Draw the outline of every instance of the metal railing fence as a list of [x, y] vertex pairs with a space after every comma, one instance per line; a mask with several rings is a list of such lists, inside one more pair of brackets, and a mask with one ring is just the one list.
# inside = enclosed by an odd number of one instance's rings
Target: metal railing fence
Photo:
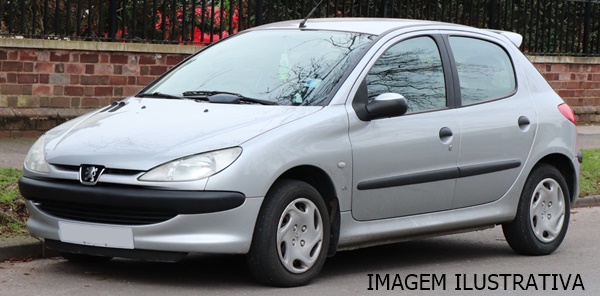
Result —
[[[27, 38], [60, 39], [131, 42], [189, 44], [207, 44], [244, 29], [275, 21], [304, 18], [319, 0], [101, 0], [0, 0], [0, 37], [20, 36]], [[522, 50], [532, 54], [600, 56], [600, 0], [387, 0], [324, 0], [313, 17], [380, 17], [422, 19], [450, 22], [478, 27], [514, 31], [524, 35]]]

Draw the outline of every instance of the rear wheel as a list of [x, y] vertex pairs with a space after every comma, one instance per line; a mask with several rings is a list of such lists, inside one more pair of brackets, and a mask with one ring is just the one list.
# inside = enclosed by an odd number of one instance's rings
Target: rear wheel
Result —
[[304, 182], [295, 180], [283, 180], [276, 183], [267, 195], [258, 218], [251, 248], [248, 257], [248, 265], [255, 278], [266, 284], [285, 287], [305, 285], [316, 277], [324, 264], [329, 245], [330, 225], [326, 206], [318, 191], [310, 185]]
[[546, 255], [555, 251], [564, 239], [568, 226], [570, 214], [570, 194], [563, 176], [555, 167], [546, 164], [536, 166], [526, 181], [520, 200], [515, 221], [503, 225], [504, 236], [511, 247], [518, 253], [528, 255]]

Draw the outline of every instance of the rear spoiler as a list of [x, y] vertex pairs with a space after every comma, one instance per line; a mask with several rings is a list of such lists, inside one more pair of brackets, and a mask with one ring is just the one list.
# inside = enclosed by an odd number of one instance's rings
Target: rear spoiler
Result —
[[517, 48], [522, 44], [523, 38], [520, 34], [512, 32], [499, 30], [494, 30], [488, 29], [487, 31], [493, 32], [504, 36], [508, 38]]

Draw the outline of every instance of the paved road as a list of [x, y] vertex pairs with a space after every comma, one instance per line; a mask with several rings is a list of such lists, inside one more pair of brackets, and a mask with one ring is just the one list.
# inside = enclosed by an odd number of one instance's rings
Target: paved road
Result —
[[[600, 258], [597, 251], [600, 244], [600, 232], [596, 231], [600, 221], [600, 207], [577, 209], [573, 211], [569, 232], [563, 244], [553, 255], [538, 257], [519, 256], [512, 252], [505, 241], [499, 227], [481, 231], [343, 252], [328, 260], [318, 280], [310, 286], [290, 289], [274, 289], [257, 285], [248, 274], [241, 256], [202, 257], [196, 256], [177, 263], [153, 263], [125, 260], [114, 260], [102, 265], [91, 266], [73, 265], [61, 259], [48, 259], [26, 262], [0, 263], [0, 295], [201, 295], [377, 295], [385, 293], [400, 295], [424, 294], [429, 295], [465, 295], [465, 288], [474, 288], [473, 279], [477, 276], [479, 285], [483, 285], [482, 277], [494, 274], [509, 274], [507, 291], [501, 278], [491, 276], [498, 284], [487, 281], [485, 291], [467, 291], [475, 295], [600, 295]], [[398, 273], [402, 279], [412, 274], [431, 280], [420, 287], [432, 288], [433, 273], [438, 280], [445, 276], [445, 289], [440, 285], [435, 284], [435, 291], [402, 291], [398, 285], [393, 291], [376, 290], [375, 276], [384, 277], [390, 273], [392, 280]], [[515, 290], [512, 282], [522, 276], [525, 280], [520, 284], [525, 288], [531, 276], [538, 289], [530, 285], [527, 291], [522, 291], [518, 284]], [[564, 292], [560, 277], [569, 290]], [[542, 292], [544, 277], [546, 281], [546, 290]], [[371, 284], [368, 274], [373, 274]], [[415, 279], [409, 277], [409, 285]], [[370, 284], [374, 290], [368, 290]], [[494, 291], [486, 290], [497, 287]], [[460, 275], [458, 282], [456, 274]]]

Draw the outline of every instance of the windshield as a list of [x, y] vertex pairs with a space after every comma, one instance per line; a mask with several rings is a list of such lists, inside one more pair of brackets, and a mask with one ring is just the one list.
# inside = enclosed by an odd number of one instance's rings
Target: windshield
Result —
[[287, 30], [266, 30], [246, 32], [216, 44], [189, 59], [144, 91], [145, 95], [157, 93], [179, 96], [192, 93], [215, 93], [222, 92], [235, 93], [244, 97], [269, 101], [282, 105], [318, 105], [323, 102], [364, 46], [370, 41], [367, 35], [343, 32]]

